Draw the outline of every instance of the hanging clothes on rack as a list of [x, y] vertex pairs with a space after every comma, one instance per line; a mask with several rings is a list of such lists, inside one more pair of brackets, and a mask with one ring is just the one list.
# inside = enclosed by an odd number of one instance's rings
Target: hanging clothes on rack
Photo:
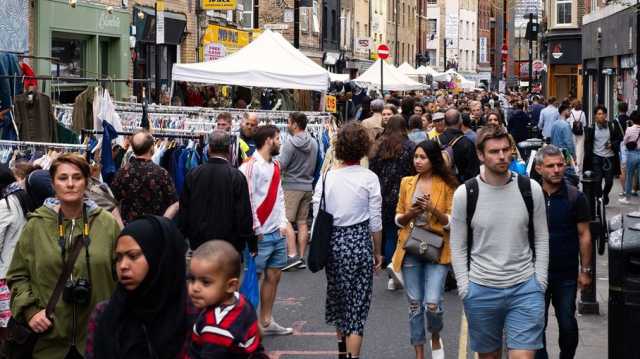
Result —
[[36, 79], [34, 78], [35, 74], [33, 70], [30, 65], [23, 61], [20, 61], [19, 66], [22, 72], [25, 77], [24, 78], [23, 86], [26, 91], [30, 90], [32, 88], [37, 88], [38, 83]]
[[53, 110], [50, 98], [46, 95], [35, 91], [31, 91], [15, 97], [15, 121], [18, 132], [18, 137], [22, 140], [31, 141], [54, 142], [57, 140], [57, 121], [53, 114]]
[[75, 99], [73, 110], [72, 123], [71, 128], [78, 133], [83, 129], [94, 129], [93, 114], [94, 86], [90, 86], [78, 95]]
[[[18, 58], [15, 54], [4, 52], [0, 52], [0, 75], [6, 75], [6, 77], [0, 78], [0, 110], [12, 107], [11, 99], [17, 95], [23, 92], [23, 87], [21, 79], [23, 75], [18, 62]], [[9, 77], [11, 76], [16, 76], [13, 78]]]

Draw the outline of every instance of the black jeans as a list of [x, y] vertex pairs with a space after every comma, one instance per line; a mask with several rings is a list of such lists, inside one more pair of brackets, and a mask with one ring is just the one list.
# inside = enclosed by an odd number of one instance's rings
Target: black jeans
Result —
[[[615, 175], [614, 170], [614, 157], [602, 157], [594, 154], [592, 161], [592, 168], [594, 179], [597, 184], [595, 187], [595, 195], [603, 198], [606, 205], [608, 202], [608, 197], [613, 185], [613, 180]], [[602, 186], [602, 181], [604, 178], [604, 189]]]
[[[553, 304], [556, 317], [558, 322], [559, 334], [560, 359], [573, 359], [579, 342], [578, 326], [575, 314], [576, 308], [577, 286], [577, 279], [570, 279], [568, 280], [550, 280], [545, 297], [545, 333], [548, 321], [548, 311], [550, 304]], [[549, 359], [546, 349], [546, 332], [543, 337], [544, 348], [536, 352], [535, 359]]]

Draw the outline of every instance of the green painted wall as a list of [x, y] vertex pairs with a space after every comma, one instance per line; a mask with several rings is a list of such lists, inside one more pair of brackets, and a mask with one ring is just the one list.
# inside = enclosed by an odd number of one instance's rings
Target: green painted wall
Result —
[[[57, 37], [68, 37], [86, 40], [84, 70], [84, 77], [100, 77], [101, 70], [100, 41], [109, 41], [108, 72], [112, 78], [128, 78], [130, 67], [129, 33], [130, 15], [128, 11], [114, 7], [112, 14], [108, 13], [105, 5], [89, 4], [79, 1], [76, 8], [69, 7], [68, 1], [56, 0], [35, 0], [35, 52], [37, 56], [51, 56], [51, 45], [53, 33]], [[35, 70], [38, 75], [50, 75], [50, 68], [48, 63], [38, 60], [35, 64]], [[118, 99], [128, 96], [128, 87], [123, 83], [115, 84], [116, 92], [112, 96]], [[47, 84], [47, 92], [50, 92], [50, 84]]]

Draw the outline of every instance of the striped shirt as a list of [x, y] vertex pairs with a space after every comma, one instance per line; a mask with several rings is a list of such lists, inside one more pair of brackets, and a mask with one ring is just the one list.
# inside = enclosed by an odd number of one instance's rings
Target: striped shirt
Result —
[[207, 358], [249, 358], [254, 354], [262, 351], [258, 329], [257, 317], [254, 309], [242, 294], [235, 292], [235, 304], [209, 307], [201, 312], [194, 324], [188, 358], [192, 359]]

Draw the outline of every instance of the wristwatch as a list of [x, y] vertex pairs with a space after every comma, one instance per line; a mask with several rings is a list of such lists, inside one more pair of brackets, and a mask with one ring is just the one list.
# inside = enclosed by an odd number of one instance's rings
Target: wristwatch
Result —
[[590, 274], [591, 276], [592, 272], [592, 268], [590, 267], [580, 267], [580, 272], [583, 273]]

